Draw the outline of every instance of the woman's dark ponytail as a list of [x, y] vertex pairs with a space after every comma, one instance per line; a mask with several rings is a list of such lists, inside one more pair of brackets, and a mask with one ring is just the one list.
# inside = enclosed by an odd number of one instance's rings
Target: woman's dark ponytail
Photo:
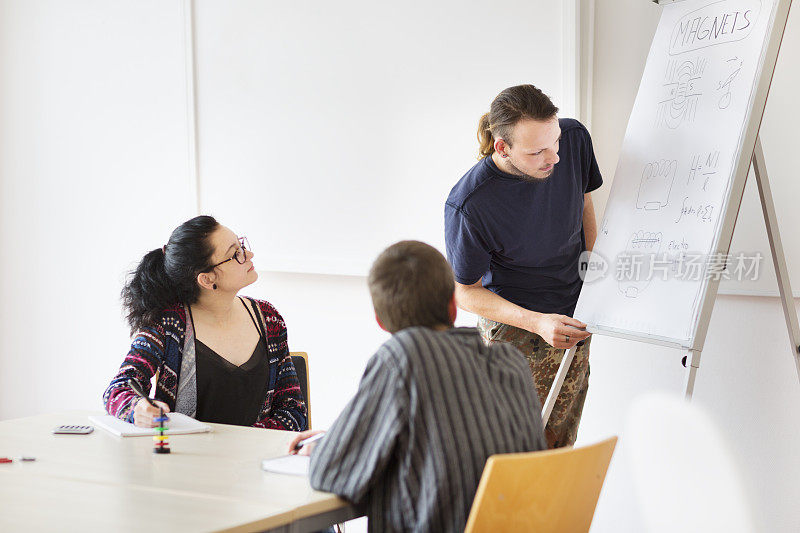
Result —
[[127, 319], [133, 331], [138, 330], [142, 325], [156, 322], [156, 313], [179, 301], [165, 270], [165, 253], [161, 247], [147, 253], [140, 262], [136, 269], [132, 272], [129, 280], [122, 292], [123, 305], [128, 310]]
[[208, 268], [213, 250], [208, 238], [219, 225], [212, 216], [199, 216], [185, 222], [174, 230], [167, 245], [148, 252], [142, 259], [135, 270], [131, 272], [121, 294], [127, 320], [131, 328], [132, 334], [144, 326], [153, 325], [158, 321], [160, 313], [165, 309], [176, 304], [192, 304], [196, 302], [200, 292], [196, 279], [197, 275]]

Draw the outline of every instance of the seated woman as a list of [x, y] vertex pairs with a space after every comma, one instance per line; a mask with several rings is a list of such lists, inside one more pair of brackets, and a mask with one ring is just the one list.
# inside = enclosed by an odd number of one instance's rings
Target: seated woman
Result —
[[143, 427], [152, 427], [159, 411], [138, 397], [127, 382], [134, 379], [142, 389], [149, 392], [151, 380], [156, 375], [155, 403], [166, 411], [180, 412], [202, 421], [297, 431], [307, 428], [306, 409], [287, 344], [287, 332], [283, 319], [269, 302], [236, 296], [240, 290], [256, 281], [257, 276], [247, 242], [209, 216], [198, 216], [182, 224], [174, 230], [167, 244], [146, 254], [121, 292], [133, 338], [131, 347], [119, 371], [104, 393], [104, 404], [109, 414]]

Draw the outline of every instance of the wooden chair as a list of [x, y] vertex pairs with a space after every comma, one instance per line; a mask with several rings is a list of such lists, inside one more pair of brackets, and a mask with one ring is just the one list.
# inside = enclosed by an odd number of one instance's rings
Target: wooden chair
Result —
[[308, 369], [308, 356], [306, 352], [289, 352], [296, 371], [301, 390], [307, 409], [308, 429], [311, 429], [310, 404], [309, 374]]
[[575, 533], [589, 530], [606, 473], [618, 438], [613, 437], [590, 446], [523, 453], [493, 455], [487, 460], [465, 529], [466, 533], [483, 532], [512, 531]]

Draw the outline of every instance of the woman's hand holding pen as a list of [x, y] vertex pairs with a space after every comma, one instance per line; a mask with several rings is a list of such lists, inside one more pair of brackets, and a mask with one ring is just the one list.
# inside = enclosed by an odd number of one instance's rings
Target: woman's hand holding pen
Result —
[[131, 390], [140, 397], [134, 407], [134, 426], [149, 428], [159, 425], [154, 419], [159, 417], [161, 412], [168, 413], [170, 410], [167, 404], [157, 400], [151, 400], [135, 379], [129, 379], [127, 383]]
[[[170, 411], [168, 406], [166, 403], [156, 400], [148, 400], [144, 398], [140, 398], [137, 402], [134, 408], [134, 426], [149, 428], [159, 425], [154, 419], [159, 417], [160, 413], [159, 406], [165, 414]], [[150, 403], [151, 401], [155, 406]]]

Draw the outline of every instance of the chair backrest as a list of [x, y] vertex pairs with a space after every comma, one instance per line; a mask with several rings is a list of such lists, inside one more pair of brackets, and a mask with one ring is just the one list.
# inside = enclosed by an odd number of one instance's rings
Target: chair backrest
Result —
[[466, 532], [526, 531], [547, 532], [587, 532], [591, 524], [597, 502], [618, 437], [613, 437], [593, 445], [579, 448], [565, 448], [534, 452], [493, 455], [487, 460], [466, 526]]
[[308, 364], [308, 354], [305, 352], [289, 352], [296, 371], [300, 387], [307, 409], [308, 429], [311, 429], [310, 402], [309, 377]]

